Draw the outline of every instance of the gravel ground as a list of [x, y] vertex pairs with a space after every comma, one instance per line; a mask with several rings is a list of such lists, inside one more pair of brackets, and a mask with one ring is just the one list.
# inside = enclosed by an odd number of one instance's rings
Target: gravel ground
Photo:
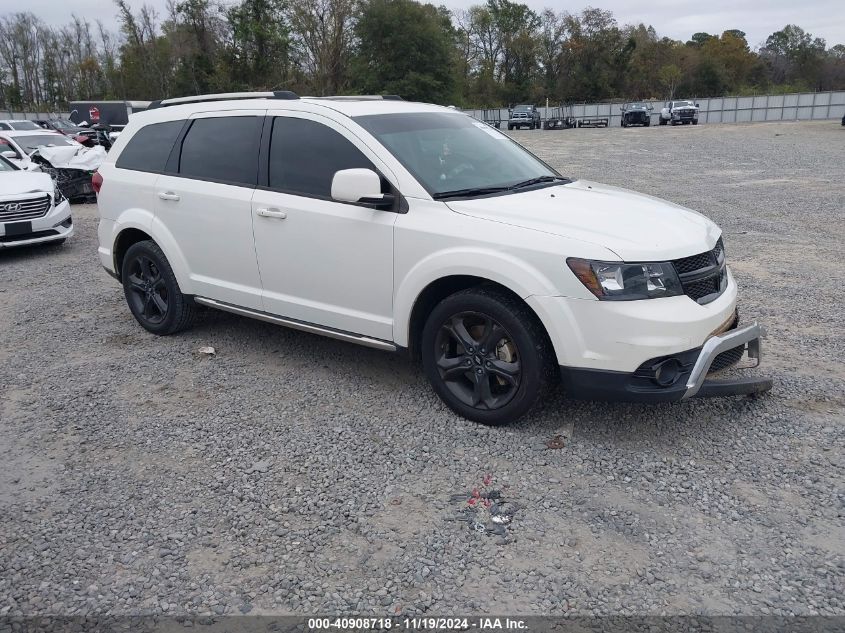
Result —
[[[557, 396], [531, 417], [509, 428], [488, 429], [453, 416], [432, 393], [419, 368], [399, 357], [220, 313], [206, 313], [193, 331], [158, 339], [135, 325], [118, 285], [100, 269], [96, 255], [96, 208], [76, 206], [77, 233], [65, 246], [0, 252], [0, 615], [317, 613], [714, 614], [844, 614], [843, 439], [845, 329], [842, 322], [845, 131], [836, 122], [519, 132], [515, 136], [564, 173], [637, 189], [701, 210], [723, 226], [728, 258], [741, 286], [741, 312], [768, 325], [764, 370], [777, 381], [770, 395], [654, 406], [579, 403]], [[488, 474], [515, 514], [504, 535], [471, 530], [464, 498]], [[217, 348], [214, 358], [197, 354], [205, 344]]]

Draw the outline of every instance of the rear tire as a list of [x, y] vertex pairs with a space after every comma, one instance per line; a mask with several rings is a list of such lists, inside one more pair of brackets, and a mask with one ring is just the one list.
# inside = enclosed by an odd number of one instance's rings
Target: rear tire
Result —
[[555, 358], [545, 331], [537, 318], [523, 302], [495, 288], [481, 286], [456, 293], [441, 301], [430, 313], [423, 329], [421, 347], [424, 370], [436, 393], [456, 413], [470, 420], [487, 425], [502, 425], [515, 421], [529, 411], [551, 384], [555, 368]]
[[666, 125], [667, 123], [667, 121], [665, 119], [661, 118], [659, 120], [659, 125]]
[[195, 312], [195, 305], [191, 297], [182, 294], [172, 268], [163, 252], [155, 242], [147, 240], [133, 244], [127, 251], [123, 259], [121, 278], [127, 303], [133, 315], [141, 326], [148, 331], [157, 335], [170, 335], [185, 329], [191, 325]]

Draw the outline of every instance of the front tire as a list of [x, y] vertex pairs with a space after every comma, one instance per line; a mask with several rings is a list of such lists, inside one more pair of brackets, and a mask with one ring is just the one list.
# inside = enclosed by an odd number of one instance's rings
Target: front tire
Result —
[[659, 120], [659, 125], [666, 125], [667, 123], [667, 121], [665, 119], [661, 118]]
[[431, 312], [423, 329], [421, 346], [424, 370], [436, 393], [456, 413], [470, 420], [488, 425], [501, 425], [513, 422], [529, 411], [549, 386], [554, 372], [554, 356], [547, 336], [536, 316], [518, 299], [496, 289], [482, 286], [459, 292], [444, 299]]
[[121, 275], [125, 296], [130, 310], [140, 325], [153, 334], [162, 335], [170, 335], [189, 327], [194, 317], [195, 305], [190, 297], [182, 294], [172, 268], [163, 252], [155, 242], [148, 240], [133, 244], [127, 251], [123, 260]]

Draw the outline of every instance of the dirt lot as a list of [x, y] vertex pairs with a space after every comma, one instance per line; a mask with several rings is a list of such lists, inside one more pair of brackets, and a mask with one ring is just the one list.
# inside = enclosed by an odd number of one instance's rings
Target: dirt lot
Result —
[[[418, 368], [401, 358], [220, 313], [207, 313], [191, 332], [161, 339], [144, 333], [129, 316], [120, 287], [100, 269], [96, 254], [96, 208], [76, 206], [77, 234], [64, 246], [0, 252], [0, 614], [281, 613], [760, 614], [845, 614], [844, 524], [845, 329], [842, 316], [845, 228], [845, 131], [836, 121], [699, 127], [518, 132], [515, 136], [563, 173], [641, 190], [702, 211], [723, 226], [729, 262], [741, 286], [741, 315], [768, 326], [763, 370], [776, 379], [768, 396], [649, 406], [580, 403], [558, 396], [532, 417], [510, 428], [487, 429], [454, 417], [433, 395]], [[466, 496], [489, 472], [493, 488], [518, 507], [505, 535], [479, 533], [465, 521]], [[213, 359], [196, 353], [205, 344], [217, 348]], [[559, 435], [563, 448], [547, 447]]]

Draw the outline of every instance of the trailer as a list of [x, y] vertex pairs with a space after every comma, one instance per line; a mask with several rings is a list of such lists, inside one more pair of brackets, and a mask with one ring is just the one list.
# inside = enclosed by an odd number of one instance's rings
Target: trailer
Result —
[[482, 110], [482, 118], [483, 122], [499, 130], [502, 121], [501, 114], [501, 110], [497, 108], [498, 109], [486, 109]]
[[587, 127], [608, 127], [609, 123], [609, 118], [605, 117], [585, 117], [578, 120], [577, 125], [578, 128]]
[[572, 104], [561, 104], [557, 107], [547, 108], [547, 117], [543, 124], [543, 130], [549, 130], [570, 129], [576, 127], [576, 120], [573, 115]]
[[600, 127], [608, 127], [609, 123], [609, 118], [605, 117], [585, 117], [578, 120], [577, 125], [578, 128], [587, 127], [597, 128]]
[[146, 110], [151, 103], [147, 101], [72, 101], [69, 105], [71, 121], [77, 124], [85, 123], [89, 126], [106, 126], [110, 129], [116, 131], [122, 130], [128, 122], [129, 116], [133, 113]]

